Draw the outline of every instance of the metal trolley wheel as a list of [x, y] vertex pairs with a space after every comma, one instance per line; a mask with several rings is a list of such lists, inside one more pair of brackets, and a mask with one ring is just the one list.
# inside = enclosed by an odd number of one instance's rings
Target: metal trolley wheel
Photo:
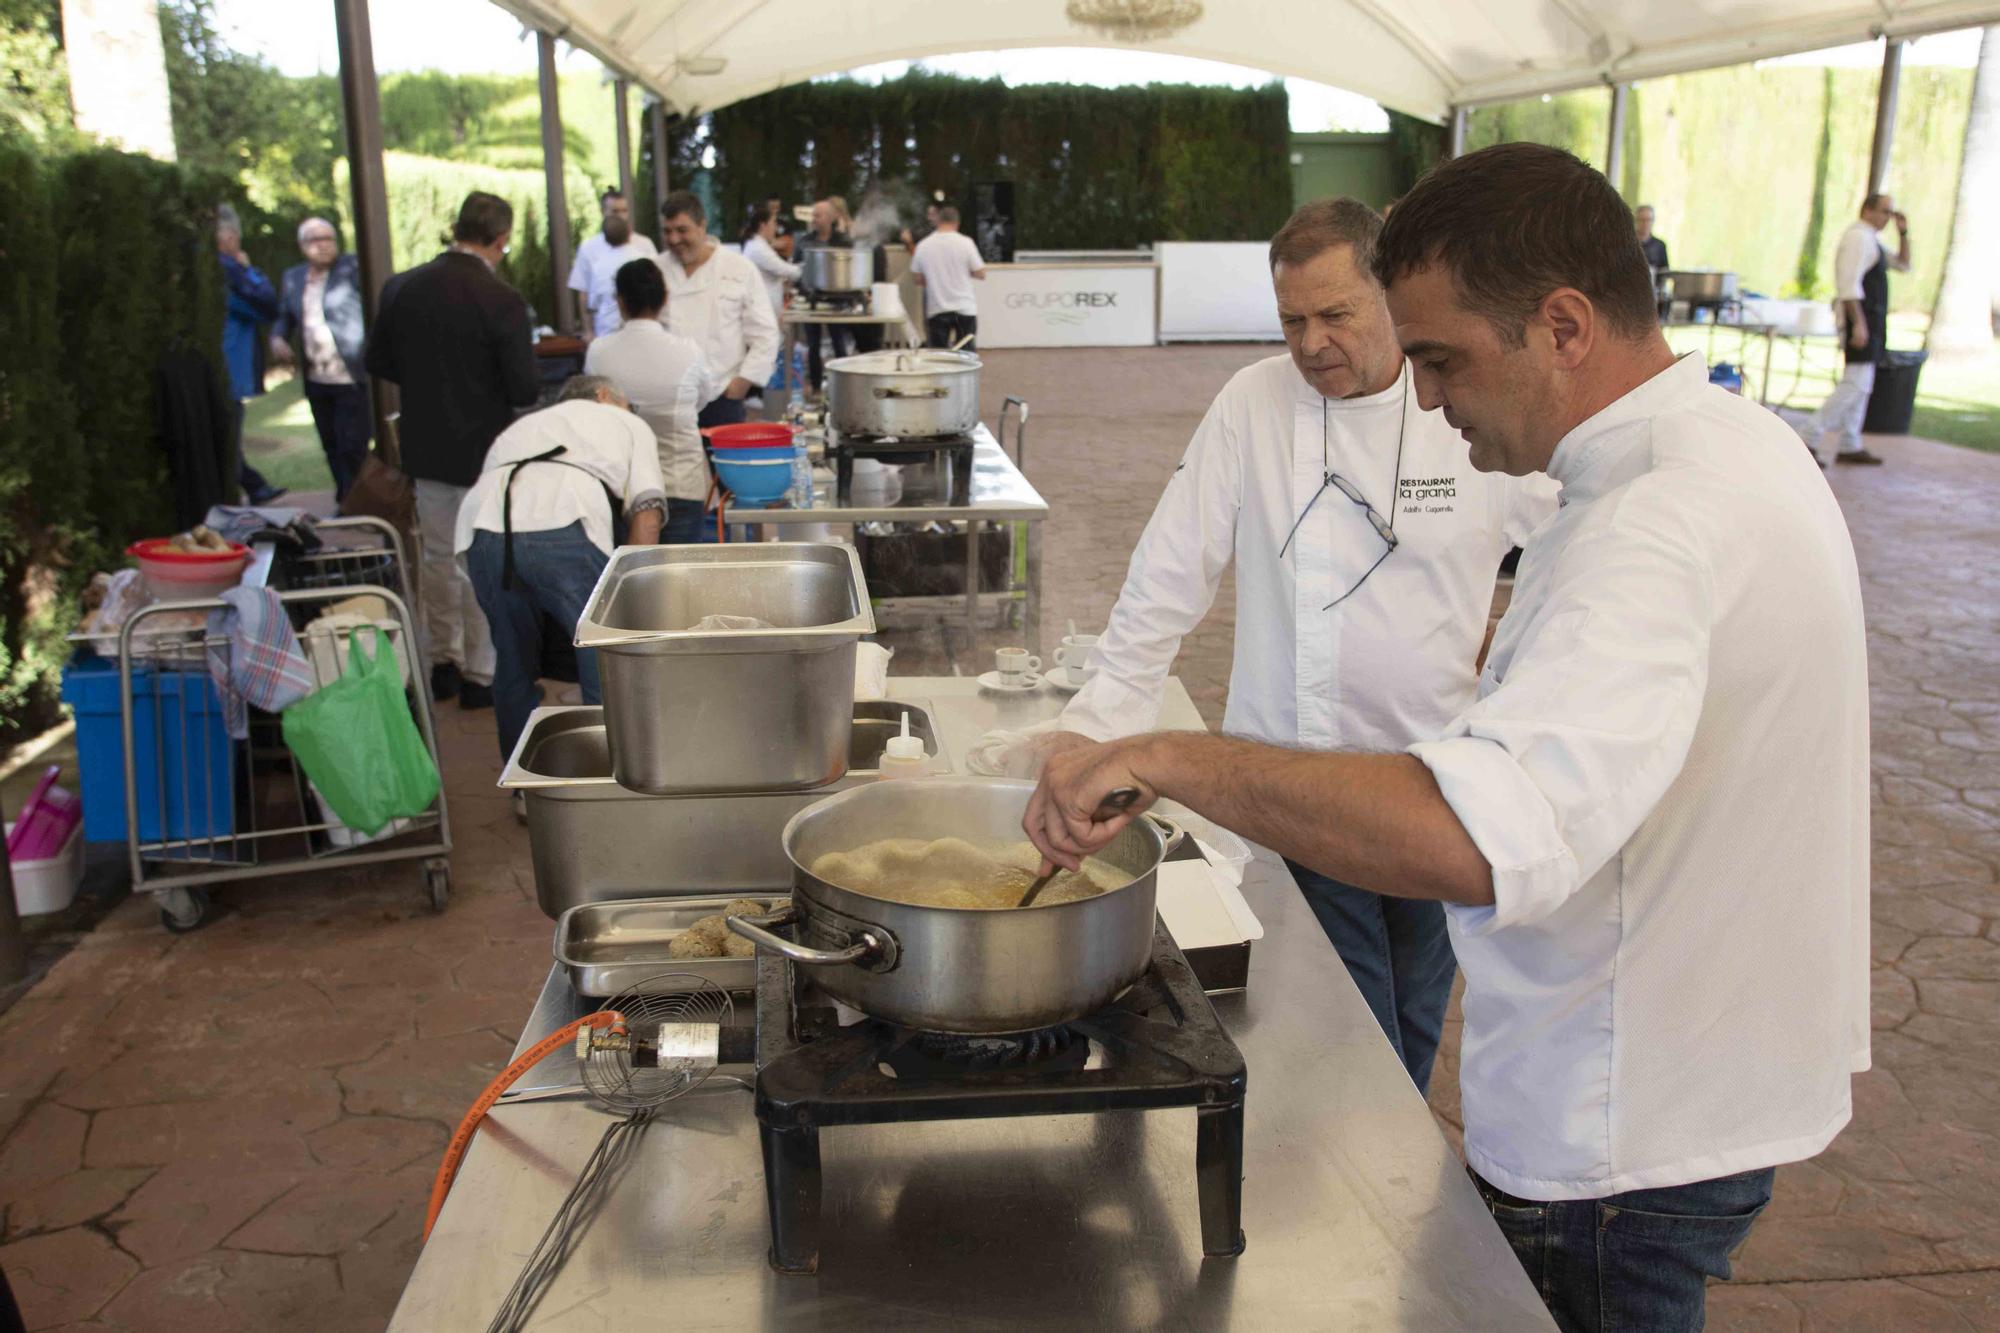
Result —
[[207, 923], [212, 903], [210, 893], [202, 887], [176, 887], [156, 892], [156, 899], [162, 926], [171, 933], [180, 934], [192, 932]]
[[425, 887], [428, 904], [433, 912], [442, 913], [448, 905], [451, 897], [449, 863], [440, 857], [425, 861], [424, 870]]

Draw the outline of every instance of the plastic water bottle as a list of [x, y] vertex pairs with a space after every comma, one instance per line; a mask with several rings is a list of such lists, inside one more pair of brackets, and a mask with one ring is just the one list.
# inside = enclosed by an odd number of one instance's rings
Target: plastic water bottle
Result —
[[793, 438], [792, 483], [792, 502], [794, 508], [807, 509], [814, 507], [813, 478], [809, 449], [804, 433], [795, 431]]

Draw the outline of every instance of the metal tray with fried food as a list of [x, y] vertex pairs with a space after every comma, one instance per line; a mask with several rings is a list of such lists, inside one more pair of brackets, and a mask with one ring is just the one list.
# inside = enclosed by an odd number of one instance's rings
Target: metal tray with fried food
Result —
[[789, 893], [744, 896], [688, 898], [666, 897], [587, 903], [565, 910], [557, 920], [553, 952], [576, 994], [600, 999], [636, 989], [641, 993], [669, 993], [690, 988], [689, 978], [698, 978], [735, 993], [755, 990], [757, 957], [679, 957], [673, 942], [705, 918], [723, 915], [731, 905], [749, 900], [771, 910], [789, 905]]

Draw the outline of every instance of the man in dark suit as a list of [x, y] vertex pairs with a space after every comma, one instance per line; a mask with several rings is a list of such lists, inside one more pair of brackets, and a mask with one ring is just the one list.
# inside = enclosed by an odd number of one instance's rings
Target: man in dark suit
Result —
[[535, 403], [538, 391], [528, 307], [519, 293], [495, 274], [511, 238], [512, 209], [505, 199], [477, 191], [467, 197], [455, 222], [453, 246], [435, 260], [390, 278], [384, 288], [365, 359], [368, 372], [402, 386], [400, 431], [403, 470], [414, 479], [422, 554], [422, 596], [434, 698], [458, 697], [463, 708], [491, 707], [494, 651], [488, 627], [453, 551], [456, 521], [461, 501], [480, 474], [488, 448], [517, 412]]
[[[300, 365], [304, 391], [334, 481], [336, 500], [344, 500], [368, 451], [373, 428], [364, 361], [364, 319], [358, 259], [353, 254], [342, 254], [332, 222], [313, 216], [299, 225], [298, 242], [305, 261], [285, 270], [280, 284], [278, 317], [272, 327], [270, 351], [275, 361]], [[296, 336], [299, 345], [296, 354], [290, 340]]]

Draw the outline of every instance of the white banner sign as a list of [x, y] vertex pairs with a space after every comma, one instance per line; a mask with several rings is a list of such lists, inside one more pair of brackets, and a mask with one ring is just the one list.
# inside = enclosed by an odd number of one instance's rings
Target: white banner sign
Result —
[[1048, 265], [988, 265], [986, 280], [977, 286], [980, 348], [1096, 346], [1149, 346], [1154, 343], [1156, 269], [1151, 265], [1052, 264]]
[[1268, 265], [1268, 245], [1262, 242], [1161, 242], [1155, 248], [1161, 271], [1159, 333], [1161, 342], [1282, 340]]

